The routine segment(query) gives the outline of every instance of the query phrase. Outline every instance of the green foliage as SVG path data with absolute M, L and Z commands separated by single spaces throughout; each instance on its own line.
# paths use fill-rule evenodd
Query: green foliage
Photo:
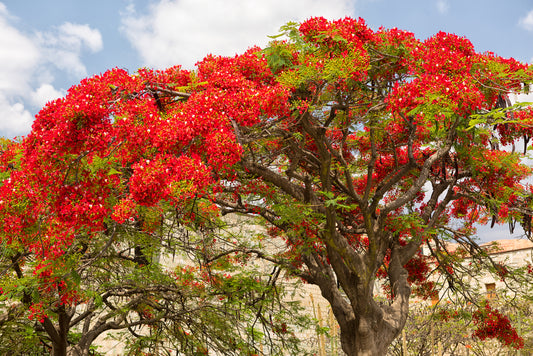
M 502 124 L 521 124 L 521 119 L 512 119 L 512 113 L 516 111 L 523 110 L 529 108 L 533 103 L 529 102 L 517 102 L 512 105 L 504 108 L 495 108 L 485 113 L 475 114 L 470 115 L 469 125 L 467 130 L 471 130 L 475 128 L 479 128 L 481 126 L 486 126 Z
M 26 318 L 27 314 L 21 305 L 9 305 L 4 303 L 0 303 L 0 354 L 5 355 L 23 356 L 30 355 L 28 356 L 48 355 L 49 353 L 42 343 L 41 335 L 34 328 L 31 321 Z
M 290 69 L 293 65 L 293 52 L 291 49 L 291 45 L 281 42 L 272 42 L 270 46 L 263 50 L 268 62 L 268 64 L 271 69 L 275 73 L 288 68 Z

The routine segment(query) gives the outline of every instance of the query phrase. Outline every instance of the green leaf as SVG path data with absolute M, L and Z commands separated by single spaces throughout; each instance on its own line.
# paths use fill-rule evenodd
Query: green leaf
M 121 172 L 111 167 L 107 174 L 108 176 L 117 174 L 121 174 Z
M 348 41 L 343 37 L 339 35 L 335 35 L 333 36 L 333 40 L 334 40 L 338 42 L 348 43 Z

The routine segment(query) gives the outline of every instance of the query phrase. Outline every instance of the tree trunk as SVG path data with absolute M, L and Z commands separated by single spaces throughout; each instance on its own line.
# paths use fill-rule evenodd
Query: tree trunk
M 59 342 L 53 342 L 52 351 L 52 355 L 55 356 L 67 356 L 67 342 L 66 338 L 60 338 L 62 339 L 57 341 Z
M 42 321 L 42 325 L 49 336 L 52 342 L 52 350 L 51 354 L 54 356 L 67 356 L 68 341 L 69 325 L 71 319 L 71 315 L 69 314 L 64 306 L 60 306 L 57 311 L 58 317 L 58 327 L 56 328 L 50 319 L 47 317 Z
M 409 309 L 410 286 L 407 281 L 407 272 L 403 267 L 397 253 L 393 253 L 389 268 L 389 275 L 392 288 L 393 299 L 386 303 L 377 303 L 373 296 L 375 272 L 369 273 L 369 280 L 358 279 L 353 274 L 341 275 L 337 273 L 342 289 L 336 288 L 336 284 L 332 278 L 333 272 L 332 268 L 328 266 L 321 266 L 320 273 L 315 274 L 312 282 L 320 287 L 323 297 L 329 302 L 340 327 L 340 340 L 343 351 L 349 356 L 381 356 L 386 355 L 388 347 L 401 332 L 406 322 Z
M 82 348 L 76 345 L 76 346 L 69 347 L 67 351 L 67 356 L 87 356 L 89 355 L 89 351 Z
M 66 332 L 60 328 L 56 329 L 56 328 L 53 324 L 49 318 L 45 318 L 42 323 L 45 330 L 51 339 L 52 345 L 51 355 L 56 356 L 67 356 L 67 348 L 68 344 L 67 337 L 68 331 Z
M 356 320 L 341 328 L 341 346 L 346 355 L 351 356 L 381 356 L 386 355 L 388 347 L 397 336 L 397 332 L 389 327 L 379 326 L 380 321 L 370 316 L 368 317 L 360 317 Z

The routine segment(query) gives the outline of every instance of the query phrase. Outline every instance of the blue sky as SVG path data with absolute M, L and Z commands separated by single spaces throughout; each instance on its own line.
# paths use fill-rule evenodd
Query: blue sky
M 8 137 L 23 136 L 29 133 L 33 117 L 47 101 L 63 95 L 67 89 L 83 78 L 117 66 L 133 72 L 140 67 L 162 68 L 177 64 L 190 68 L 207 54 L 235 55 L 254 45 L 265 46 L 268 42 L 268 35 L 276 34 L 280 26 L 289 21 L 302 21 L 311 16 L 322 16 L 332 19 L 346 16 L 363 17 L 372 28 L 396 27 L 414 32 L 418 38 L 424 39 L 440 31 L 452 32 L 470 39 L 478 51 L 492 51 L 504 57 L 513 57 L 526 63 L 533 60 L 533 2 L 529 0 L 311 0 L 96 0 L 89 1 L 64 0 L 0 0 L 0 135 Z M 500 229 L 484 233 L 495 237 L 501 236 Z

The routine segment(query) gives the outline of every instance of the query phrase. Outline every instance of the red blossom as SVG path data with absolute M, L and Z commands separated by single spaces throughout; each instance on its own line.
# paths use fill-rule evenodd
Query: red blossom
M 523 348 L 524 344 L 523 338 L 519 336 L 515 329 L 512 327 L 508 318 L 500 313 L 497 309 L 493 309 L 487 301 L 484 305 L 473 314 L 473 319 L 476 330 L 472 335 L 482 340 L 489 338 L 494 338 L 506 345 L 518 349 Z

